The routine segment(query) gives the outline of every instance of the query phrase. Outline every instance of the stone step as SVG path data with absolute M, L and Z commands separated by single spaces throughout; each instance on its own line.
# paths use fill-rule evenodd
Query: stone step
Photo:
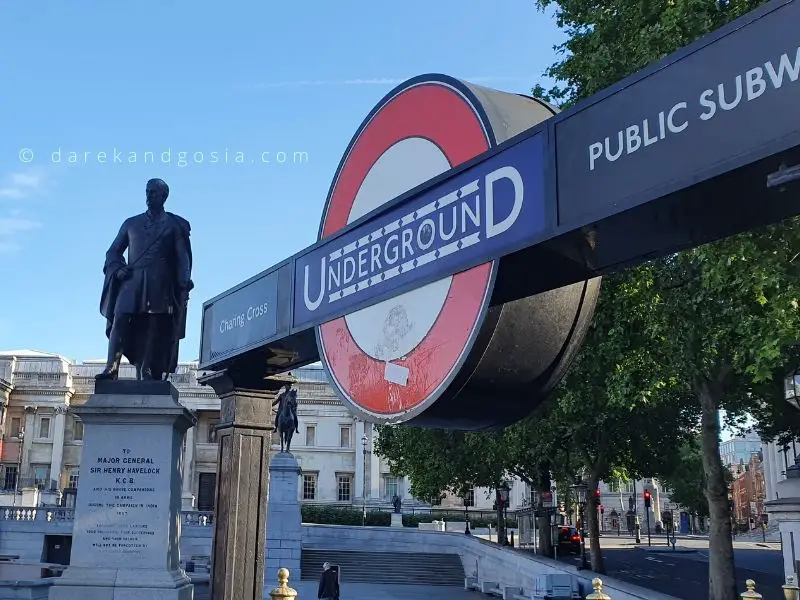
M 399 552 L 375 552 L 311 549 L 303 549 L 301 557 L 301 579 L 312 580 L 319 578 L 322 565 L 325 561 L 341 566 L 341 582 L 366 583 L 396 583 L 416 585 L 463 586 L 464 572 L 460 557 L 455 554 Z

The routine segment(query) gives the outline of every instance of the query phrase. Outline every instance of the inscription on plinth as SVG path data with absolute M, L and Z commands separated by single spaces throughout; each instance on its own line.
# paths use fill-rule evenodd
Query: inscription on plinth
M 171 453 L 170 440 L 162 435 L 143 435 L 138 439 L 130 439 L 130 427 L 106 425 L 95 440 L 84 449 L 82 463 L 91 466 L 82 473 L 82 492 L 77 498 L 74 555 L 79 561 L 92 562 L 92 555 L 99 556 L 104 566 L 118 565 L 139 568 L 164 567 L 164 549 L 169 543 L 169 522 L 171 477 L 169 459 Z M 125 440 L 124 447 L 120 447 L 119 440 Z

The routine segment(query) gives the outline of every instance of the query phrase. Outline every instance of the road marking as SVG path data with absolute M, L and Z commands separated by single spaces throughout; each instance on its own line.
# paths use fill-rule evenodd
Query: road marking
M 648 560 L 659 563 L 663 563 L 665 561 L 662 561 L 653 557 L 645 557 L 647 561 Z

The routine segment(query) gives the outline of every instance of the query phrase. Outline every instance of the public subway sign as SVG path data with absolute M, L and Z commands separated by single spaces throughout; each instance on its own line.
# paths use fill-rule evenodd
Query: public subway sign
M 267 340 L 277 333 L 278 271 L 272 271 L 230 293 L 219 298 L 204 308 L 203 323 L 203 339 L 201 357 L 201 362 L 206 363 Z M 202 355 L 207 351 L 208 356 Z
M 800 130 L 800 40 L 797 33 L 800 20 L 800 2 L 790 1 L 769 12 L 756 12 L 745 28 L 739 22 L 685 49 L 639 77 L 627 80 L 591 105 L 556 120 L 559 226 L 581 226 L 594 218 L 630 208 L 694 182 L 704 180 L 792 146 L 789 138 Z
M 435 279 L 453 274 L 520 248 L 542 233 L 545 227 L 545 211 L 543 170 L 544 136 L 539 134 L 524 140 L 395 207 L 364 222 L 361 226 L 316 247 L 295 261 L 294 327 L 298 328 L 322 322 Z

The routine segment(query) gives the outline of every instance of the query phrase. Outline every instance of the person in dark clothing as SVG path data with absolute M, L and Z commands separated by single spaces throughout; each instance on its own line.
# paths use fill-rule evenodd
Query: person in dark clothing
M 323 600 L 339 600 L 339 589 L 338 574 L 336 570 L 332 569 L 330 563 L 326 562 L 323 565 L 323 571 L 320 578 L 318 594 L 318 599 Z

